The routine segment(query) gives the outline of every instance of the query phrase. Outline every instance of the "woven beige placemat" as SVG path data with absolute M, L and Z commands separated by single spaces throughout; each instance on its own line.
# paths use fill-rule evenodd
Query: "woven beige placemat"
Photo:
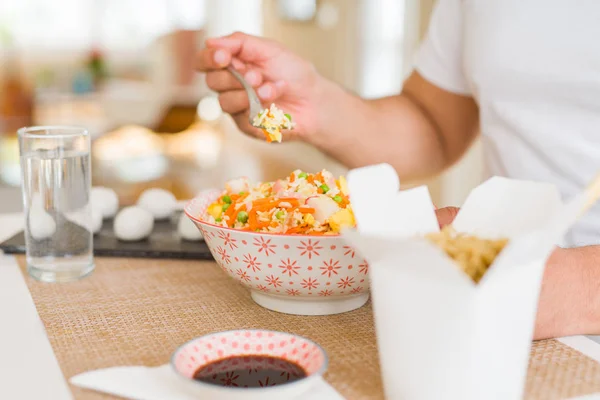
M 195 337 L 215 331 L 244 328 L 262 328 L 290 332 L 305 336 L 321 344 L 330 356 L 330 366 L 324 378 L 350 400 L 383 399 L 371 309 L 370 304 L 350 313 L 319 317 L 304 317 L 281 314 L 264 309 L 252 301 L 247 290 L 230 279 L 212 262 L 134 259 L 96 258 L 96 270 L 91 277 L 72 284 L 43 284 L 26 277 L 27 283 L 63 373 L 68 378 L 88 370 L 121 365 L 140 365 L 153 366 L 166 363 L 177 346 Z M 526 391 L 528 399 L 561 399 L 600 391 L 600 364 L 560 342 L 551 340 L 534 343 Z M 107 399 L 111 397 L 71 386 L 75 398 L 88 400 Z M 24 272 L 24 259 L 19 257 L 19 263 Z

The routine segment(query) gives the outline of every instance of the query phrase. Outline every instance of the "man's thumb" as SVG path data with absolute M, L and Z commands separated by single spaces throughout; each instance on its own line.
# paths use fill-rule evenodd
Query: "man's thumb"
M 450 225 L 454 220 L 458 213 L 460 209 L 457 207 L 447 207 L 441 208 L 436 210 L 436 214 L 440 228 L 442 228 L 447 225 Z

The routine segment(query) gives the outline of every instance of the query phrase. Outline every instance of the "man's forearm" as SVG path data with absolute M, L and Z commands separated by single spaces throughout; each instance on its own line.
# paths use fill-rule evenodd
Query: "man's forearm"
M 351 94 L 331 82 L 322 85 L 325 92 L 319 96 L 323 102 L 319 108 L 318 114 L 320 131 L 308 137 L 308 141 L 349 167 L 357 167 L 376 163 L 387 162 L 394 166 L 402 179 L 416 179 L 432 175 L 442 170 L 446 165 L 446 158 L 439 138 L 430 122 L 419 107 L 408 96 L 402 95 L 373 100 L 365 100 Z
M 535 333 L 535 338 L 540 339 L 581 334 L 600 334 L 600 311 L 599 307 L 600 289 L 600 246 L 590 246 L 578 248 L 556 250 L 550 258 L 544 275 L 538 310 Z
M 337 85 L 323 78 L 317 85 L 315 118 L 318 132 L 312 132 L 305 137 L 307 141 L 320 148 L 351 168 L 385 161 L 395 167 L 401 179 L 408 180 L 424 178 L 438 173 L 458 160 L 468 148 L 478 132 L 478 108 L 473 98 L 452 93 L 441 89 L 414 72 L 405 82 L 402 94 L 375 100 L 364 100 L 347 92 Z

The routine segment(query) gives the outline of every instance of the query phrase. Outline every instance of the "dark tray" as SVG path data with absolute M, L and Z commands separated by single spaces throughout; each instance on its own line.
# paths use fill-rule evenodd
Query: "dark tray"
M 113 220 L 105 220 L 101 230 L 94 238 L 94 256 L 119 257 L 146 258 L 185 259 L 214 260 L 204 241 L 187 241 L 180 238 L 177 232 L 177 216 L 169 220 L 155 222 L 153 231 L 147 239 L 135 242 L 127 242 L 118 240 L 113 233 Z M 20 232 L 4 242 L 0 244 L 0 249 L 7 254 L 25 254 L 25 242 L 24 233 Z M 48 240 L 61 240 L 55 237 Z M 74 240 L 65 238 L 64 240 Z

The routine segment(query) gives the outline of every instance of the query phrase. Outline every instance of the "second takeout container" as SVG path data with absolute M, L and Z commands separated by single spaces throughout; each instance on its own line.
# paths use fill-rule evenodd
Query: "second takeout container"
M 344 236 L 369 262 L 372 295 L 379 352 L 386 399 L 497 399 L 508 400 L 521 398 L 525 380 L 540 288 L 545 264 L 555 245 L 576 219 L 585 200 L 583 194 L 565 206 L 553 185 L 493 177 L 472 191 L 453 223 L 455 230 L 487 238 L 508 238 L 509 242 L 479 283 L 475 284 L 443 251 L 423 238 L 425 234 L 439 231 L 433 204 L 425 186 L 400 192 L 398 176 L 390 165 L 384 164 L 353 170 L 348 174 L 348 183 L 359 230 L 344 231 Z

